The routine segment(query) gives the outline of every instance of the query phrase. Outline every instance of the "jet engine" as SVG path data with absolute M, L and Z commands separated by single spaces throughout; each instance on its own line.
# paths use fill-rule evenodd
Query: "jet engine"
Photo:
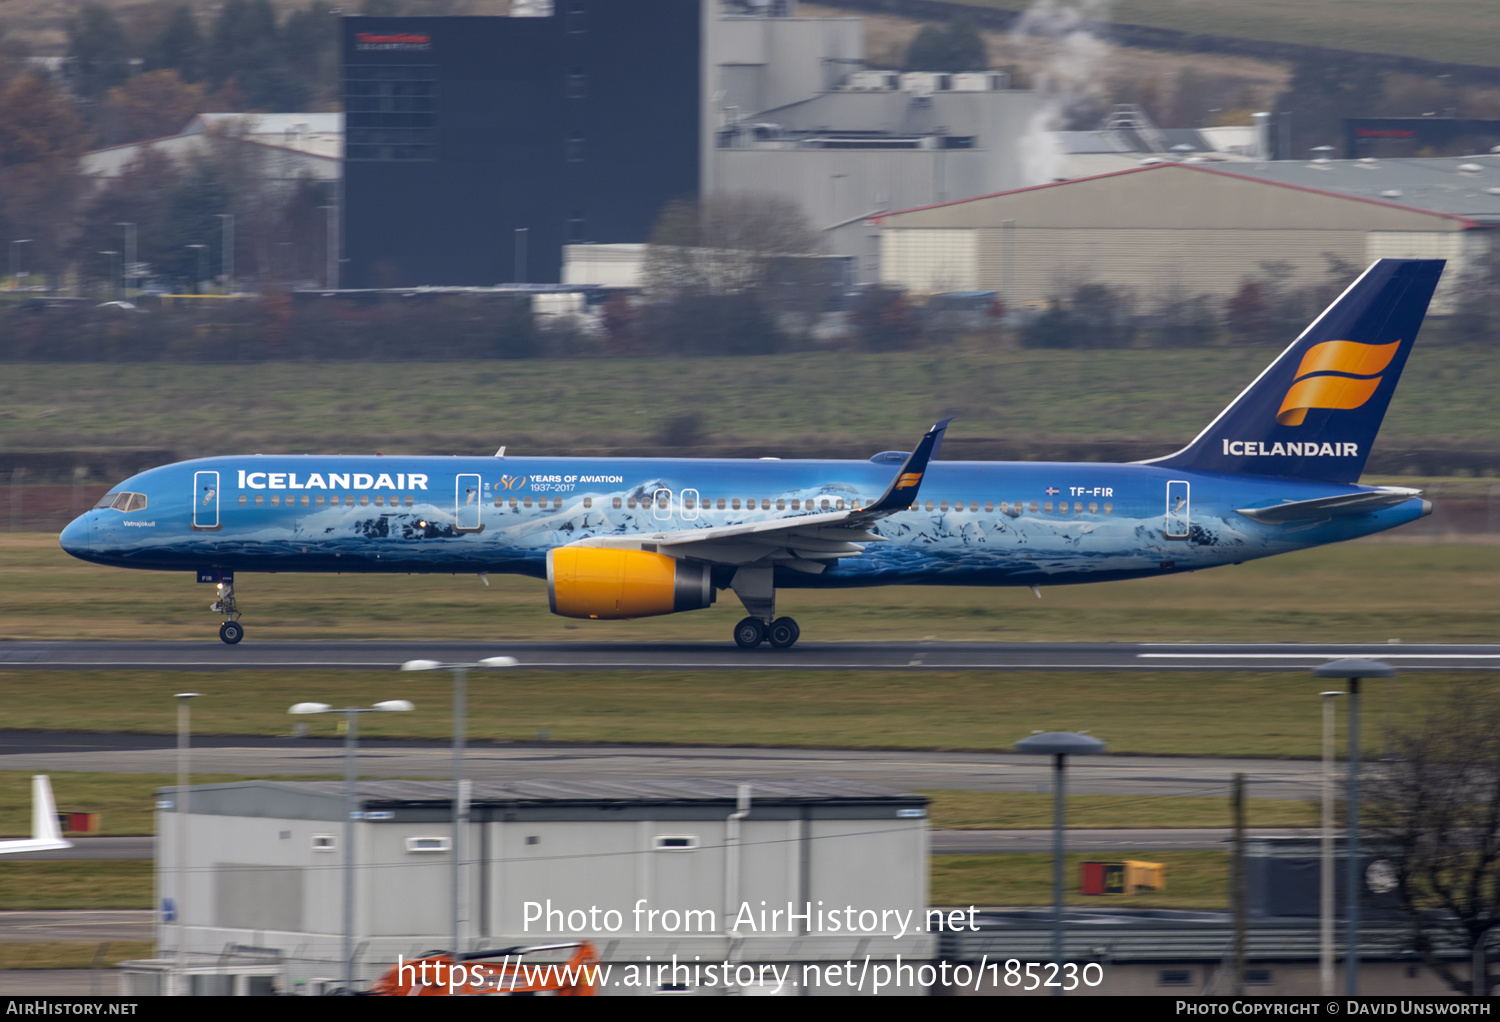
M 679 560 L 653 551 L 582 546 L 562 546 L 547 553 L 547 582 L 551 611 L 561 617 L 600 619 L 623 619 L 662 615 L 710 607 L 715 598 L 710 565 Z

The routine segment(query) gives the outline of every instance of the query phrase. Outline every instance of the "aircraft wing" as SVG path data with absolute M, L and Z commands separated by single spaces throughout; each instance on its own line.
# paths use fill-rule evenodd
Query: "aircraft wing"
M 868 527 L 882 518 L 909 509 L 915 501 L 929 461 L 937 452 L 950 419 L 934 424 L 905 461 L 882 496 L 864 508 L 809 513 L 773 520 L 718 527 L 588 538 L 569 545 L 645 549 L 675 557 L 728 565 L 744 565 L 764 560 L 813 574 L 821 573 L 832 560 L 862 553 L 864 543 L 884 541 L 884 537 L 868 532 Z
M 72 847 L 72 843 L 62 838 L 48 775 L 33 775 L 33 821 L 31 838 L 0 840 L 0 854 L 56 850 Z
M 1238 513 L 1264 524 L 1298 524 L 1375 511 L 1401 504 L 1421 495 L 1421 490 L 1399 487 L 1383 487 L 1376 490 L 1289 502 L 1265 507 L 1236 509 Z

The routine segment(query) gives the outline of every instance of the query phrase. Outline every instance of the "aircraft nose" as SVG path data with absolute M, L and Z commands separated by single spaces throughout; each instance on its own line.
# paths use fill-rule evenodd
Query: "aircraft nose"
M 93 528 L 88 515 L 84 515 L 77 518 L 64 528 L 60 535 L 59 540 L 62 549 L 74 556 L 85 557 L 89 551 Z

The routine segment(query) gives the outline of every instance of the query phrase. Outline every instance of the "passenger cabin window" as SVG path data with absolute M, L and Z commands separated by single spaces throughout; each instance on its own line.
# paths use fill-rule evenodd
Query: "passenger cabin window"
M 318 507 L 323 507 L 325 504 L 325 496 L 321 494 L 315 496 L 315 505 Z
M 928 499 L 925 504 L 925 510 L 929 512 L 934 511 L 935 507 L 934 502 Z
M 243 506 L 247 505 L 247 495 L 241 494 L 238 499 L 239 506 Z M 319 502 L 321 503 L 321 498 L 319 498 Z
M 1105 514 L 1112 514 L 1113 508 L 1112 503 L 1106 503 L 1103 505 Z
M 300 506 L 305 507 L 310 506 L 310 496 L 305 494 L 300 497 Z
M 280 494 L 272 494 L 270 500 L 271 506 L 275 507 L 280 505 Z
M 519 505 L 518 498 L 512 496 L 508 502 L 508 506 L 513 510 L 517 509 Z
M 949 509 L 949 505 L 947 501 L 942 501 L 939 506 L 939 510 L 946 513 Z
M 726 502 L 724 498 L 718 498 L 716 502 L 716 508 L 719 510 L 725 510 L 726 506 Z
M 414 498 L 409 495 L 404 498 L 404 506 L 409 507 L 414 507 Z
M 792 510 L 800 510 L 800 499 L 794 499 L 790 501 L 790 506 Z
M 264 494 L 255 494 L 255 506 L 264 506 Z
M 533 506 L 533 498 L 529 495 L 524 498 L 522 503 L 524 508 L 529 509 Z
M 553 509 L 561 509 L 563 505 L 563 501 L 561 497 L 555 497 L 553 501 Z
M 1043 512 L 1049 514 L 1053 513 L 1053 506 L 1052 502 L 1048 501 L 1043 503 Z
M 369 506 L 370 498 L 368 494 L 361 494 L 359 500 L 360 506 Z
M 622 506 L 622 499 L 618 497 L 614 497 L 612 500 L 612 507 L 615 509 L 620 509 Z
M 1098 514 L 1098 504 L 1094 502 L 1090 502 L 1088 506 L 1089 512 L 1091 514 Z
M 582 502 L 585 509 L 592 509 L 592 497 L 584 497 Z
M 735 498 L 731 500 L 731 510 L 741 510 L 741 499 Z
M 778 498 L 776 501 L 776 510 L 780 511 L 786 509 L 786 502 L 784 498 Z
M 385 502 L 383 495 L 376 495 L 374 499 L 375 505 L 378 506 L 383 507 Z
M 992 513 L 995 509 L 994 503 L 990 501 L 986 501 L 984 504 L 984 509 L 985 513 Z
M 1029 509 L 1031 513 L 1035 514 L 1038 510 L 1038 505 L 1036 501 L 1031 501 L 1029 505 Z M 1050 503 L 1047 508 L 1050 512 Z

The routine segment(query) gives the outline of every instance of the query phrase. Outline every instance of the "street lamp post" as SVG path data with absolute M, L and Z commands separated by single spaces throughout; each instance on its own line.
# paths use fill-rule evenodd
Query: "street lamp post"
M 221 248 L 221 267 L 224 277 L 226 293 L 233 293 L 232 283 L 234 276 L 234 214 L 223 213 L 214 215 L 221 220 L 222 229 Z
M 421 659 L 405 662 L 400 669 L 406 671 L 451 670 L 454 678 L 453 727 L 453 774 L 455 786 L 452 815 L 452 898 L 451 918 L 452 950 L 456 956 L 464 950 L 466 924 L 465 857 L 469 812 L 469 783 L 465 776 L 464 761 L 466 746 L 466 692 L 467 672 L 472 669 L 513 667 L 517 665 L 516 659 L 508 656 L 494 656 L 474 662 L 450 663 Z
M 342 833 L 343 853 L 343 932 L 344 986 L 346 992 L 352 993 L 354 981 L 353 919 L 354 913 L 354 821 L 358 810 L 356 788 L 357 723 L 359 714 L 375 712 L 401 712 L 414 710 L 413 704 L 405 700 L 386 700 L 369 708 L 349 707 L 338 709 L 324 703 L 306 702 L 295 704 L 288 710 L 292 714 L 314 714 L 341 713 L 346 715 L 345 762 L 345 803 Z
M 109 277 L 110 287 L 114 294 L 115 301 L 120 298 L 119 287 L 115 271 L 115 259 L 120 253 L 114 250 L 104 250 L 97 253 L 109 257 Z
M 19 271 L 19 262 L 18 258 L 19 246 L 32 243 L 33 239 L 12 239 L 9 247 L 10 263 L 10 274 L 15 284 L 19 285 L 20 274 Z
M 1361 889 L 1359 873 L 1360 718 L 1359 683 L 1362 678 L 1388 678 L 1394 676 L 1395 670 L 1383 662 L 1355 659 L 1341 659 L 1314 667 L 1312 674 L 1320 678 L 1342 678 L 1348 680 L 1349 714 L 1348 737 L 1348 800 L 1346 830 L 1346 926 L 1345 993 L 1350 996 L 1357 996 L 1359 959 L 1358 946 L 1360 922 L 1359 901 Z
M 184 892 L 187 876 L 186 862 L 187 838 L 190 804 L 189 750 L 190 746 L 190 700 L 197 697 L 199 693 L 184 692 L 176 694 L 178 714 L 177 771 L 177 788 L 174 808 L 176 815 L 174 850 L 174 900 L 173 915 L 176 926 L 176 978 L 174 993 L 180 996 L 186 994 L 186 923 L 184 913 Z
M 137 260 L 137 243 L 136 224 L 132 222 L 118 222 L 114 225 L 125 228 L 125 262 L 124 273 L 126 290 L 130 290 L 130 282 L 136 279 L 135 268 Z
M 325 211 L 326 217 L 326 253 L 325 288 L 330 291 L 339 290 L 339 239 L 338 206 L 331 204 L 318 207 Z
M 1321 857 L 1320 874 L 1320 977 L 1322 995 L 1331 996 L 1335 993 L 1334 954 L 1335 875 L 1334 870 L 1334 746 L 1336 709 L 1333 700 L 1344 693 L 1337 690 L 1321 692 L 1323 707 Z
M 194 288 L 194 293 L 199 295 L 206 271 L 205 265 L 207 245 L 200 243 L 186 245 L 188 249 L 196 250 L 197 258 L 197 271 Z
M 1065 779 L 1066 759 L 1068 755 L 1097 754 L 1105 750 L 1105 743 L 1086 734 L 1064 732 L 1037 733 L 1016 743 L 1014 747 L 1018 752 L 1053 756 L 1054 765 L 1054 835 L 1053 900 L 1054 904 L 1053 961 L 1057 971 L 1054 977 L 1058 984 L 1052 987 L 1052 995 L 1062 995 L 1064 919 L 1063 879 L 1065 860 Z

